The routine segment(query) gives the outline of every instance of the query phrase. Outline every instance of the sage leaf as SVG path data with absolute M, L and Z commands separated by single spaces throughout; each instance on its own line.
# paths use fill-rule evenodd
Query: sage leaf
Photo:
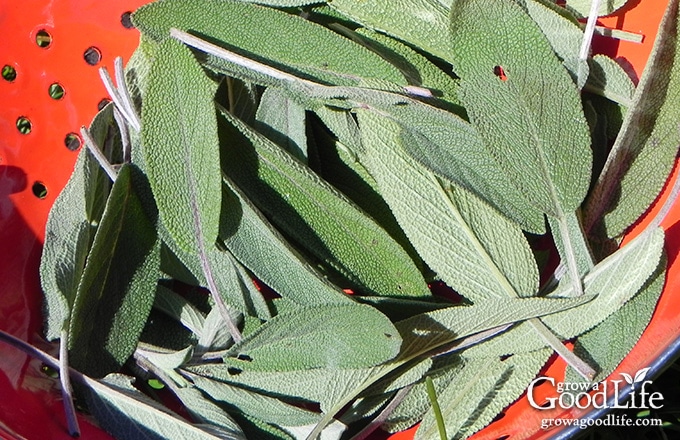
M 173 40 L 168 40 L 159 45 L 158 54 L 151 69 L 146 99 L 142 114 L 143 122 L 142 136 L 144 147 L 146 170 L 158 204 L 160 217 L 171 236 L 180 248 L 190 254 L 198 253 L 203 259 L 209 247 L 214 245 L 218 235 L 221 193 L 220 161 L 213 99 L 216 87 L 203 73 L 187 48 Z M 164 108 L 172 109 L 172 111 L 159 111 Z
M 213 364 L 188 367 L 189 371 L 211 379 L 285 396 L 296 397 L 320 403 L 324 415 L 317 426 L 319 432 L 339 410 L 386 376 L 393 373 L 413 360 L 428 356 L 432 351 L 442 347 L 447 347 L 456 340 L 504 324 L 555 312 L 589 301 L 591 297 L 582 297 L 556 300 L 540 298 L 488 300 L 477 305 L 452 307 L 420 315 L 395 324 L 403 340 L 399 355 L 390 362 L 370 368 L 342 369 L 317 368 L 308 370 L 278 371 L 249 371 L 248 361 L 240 362 L 236 371 L 232 364 Z
M 457 369 L 457 375 L 444 390 L 437 394 L 445 424 L 448 438 L 455 439 L 467 437 L 485 426 L 510 403 L 518 398 L 537 374 L 551 355 L 551 350 L 544 350 L 512 356 L 504 360 L 499 358 L 475 359 L 465 359 L 462 368 Z M 436 438 L 438 430 L 432 409 L 430 409 L 423 418 L 414 438 L 418 440 Z
M 369 28 L 386 33 L 448 61 L 449 45 L 440 37 L 448 32 L 448 8 L 436 0 L 399 0 L 386 2 L 379 0 L 368 0 L 359 2 L 351 0 L 332 0 L 329 5 L 344 15 Z
M 340 289 L 329 282 L 298 253 L 289 244 L 264 217 L 256 207 L 230 181 L 225 180 L 223 191 L 223 205 L 220 238 L 226 247 L 240 263 L 247 267 L 255 276 L 278 293 L 286 300 L 300 306 L 306 306 L 326 304 L 347 304 L 351 301 Z
M 334 305 L 299 308 L 289 314 L 280 314 L 268 321 L 247 338 L 230 350 L 230 356 L 247 356 L 247 360 L 225 359 L 232 366 L 247 363 L 248 371 L 271 371 L 304 370 L 314 368 L 358 368 L 372 366 L 389 360 L 398 354 L 401 343 L 401 339 L 397 330 L 389 320 L 375 309 L 366 305 L 353 304 L 345 306 Z
M 538 274 L 533 256 L 520 229 L 473 195 L 460 188 L 450 188 L 408 156 L 399 144 L 397 123 L 367 111 L 357 111 L 366 150 L 362 162 L 377 182 L 381 192 L 401 226 L 422 258 L 448 285 L 472 301 L 491 298 L 534 295 L 538 287 Z
M 105 430 L 117 438 L 134 438 L 142 440 L 178 440 L 182 439 L 197 440 L 246 440 L 242 434 L 222 431 L 218 437 L 194 425 L 190 424 L 135 389 L 130 383 L 131 377 L 116 374 L 107 376 L 102 382 L 87 379 L 89 407 Z
M 197 308 L 184 297 L 159 283 L 154 300 L 154 308 L 162 311 L 167 315 L 177 320 L 185 327 L 200 338 L 205 322 L 205 317 Z
M 601 221 L 608 237 L 616 237 L 622 234 L 650 205 L 659 194 L 673 167 L 680 143 L 680 129 L 677 122 L 680 116 L 677 103 L 680 98 L 680 69 L 677 65 L 680 46 L 677 38 L 678 20 L 678 2 L 673 0 L 669 4 L 661 24 L 650 59 L 644 70 L 633 99 L 633 104 L 625 116 L 621 131 L 613 146 L 604 168 L 586 203 L 584 225 L 588 231 Z
M 592 382 L 598 382 L 608 377 L 636 344 L 650 321 L 664 286 L 666 265 L 662 263 L 658 270 L 646 284 L 639 293 L 617 311 L 597 326 L 580 336 L 575 343 L 574 352 L 598 367 L 598 373 Z M 564 381 L 577 382 L 584 380 L 568 367 Z
M 84 147 L 78 155 L 72 175 L 64 188 L 56 199 L 48 217 L 45 233 L 45 241 L 40 266 L 40 274 L 41 286 L 44 293 L 46 314 L 45 333 L 48 340 L 59 339 L 62 330 L 68 321 L 90 248 L 103 213 L 111 182 L 89 151 Z M 112 106 L 107 106 L 95 117 L 90 126 L 90 133 L 97 144 L 103 147 L 105 156 L 111 158 L 120 156 L 120 140 L 118 132 L 114 129 L 113 112 Z
M 119 369 L 133 352 L 153 304 L 156 285 L 160 272 L 160 244 L 156 232 L 156 219 L 149 216 L 155 214 L 153 205 L 148 207 L 150 191 L 143 186 L 148 184 L 139 170 L 133 165 L 123 165 L 112 188 L 77 290 L 69 326 L 69 355 L 71 364 L 77 369 L 93 376 L 102 376 Z
M 253 128 L 287 151 L 294 157 L 304 163 L 307 163 L 307 140 L 305 122 L 305 109 L 298 103 L 291 99 L 281 91 L 271 87 L 266 89 L 261 98 Z
M 224 130 L 229 134 L 230 144 L 223 149 L 223 165 L 226 173 L 264 213 L 268 215 L 270 220 L 286 233 L 294 237 L 301 246 L 334 269 L 363 291 L 386 296 L 429 296 L 430 293 L 418 268 L 401 246 L 384 230 L 338 192 L 309 169 L 291 157 L 276 145 L 227 113 L 221 112 L 224 122 Z
M 584 277 L 583 281 L 585 294 L 596 295 L 595 299 L 588 304 L 542 318 L 543 323 L 559 337 L 565 340 L 575 337 L 593 328 L 619 309 L 637 293 L 657 269 L 663 250 L 664 234 L 661 228 L 641 235 L 622 248 L 599 263 Z M 466 357 L 485 357 L 515 353 L 522 353 L 543 348 L 545 344 L 533 331 L 528 325 L 522 324 L 485 343 L 466 350 Z M 572 287 L 569 282 L 564 282 L 549 296 L 561 296 L 570 295 Z
M 285 70 L 322 83 L 352 85 L 360 83 L 364 79 L 380 79 L 399 84 L 405 82 L 399 71 L 375 54 L 328 29 L 299 17 L 274 9 L 232 0 L 200 0 L 190 5 L 181 0 L 166 0 L 141 7 L 133 15 L 134 22 L 141 32 L 158 41 L 168 38 L 171 27 L 208 36 L 220 45 L 233 49 L 244 55 L 255 54 L 264 64 L 280 66 Z M 272 38 L 272 36 L 285 36 L 285 38 Z
M 574 13 L 579 17 L 586 17 L 590 15 L 591 4 L 591 0 L 568 0 L 566 3 L 566 8 Z M 604 16 L 612 14 L 627 4 L 629 0 L 609 0 L 605 1 L 601 1 L 598 10 L 598 16 Z
M 255 417 L 267 423 L 278 425 L 301 426 L 316 422 L 320 418 L 318 414 L 286 403 L 278 399 L 243 388 L 225 383 L 205 378 L 197 374 L 186 373 L 194 385 L 220 404 L 239 412 Z
M 604 55 L 596 54 L 589 60 L 590 72 L 587 83 L 584 88 L 584 91 L 600 95 L 627 108 L 632 105 L 636 87 L 630 77 L 616 61 Z
M 440 105 L 449 110 L 457 113 L 464 114 L 457 96 L 457 82 L 448 74 L 425 57 L 397 40 L 372 30 L 364 28 L 360 28 L 352 35 L 356 35 L 355 40 L 381 56 L 399 69 L 410 84 L 426 88 L 432 91 L 437 100 L 427 100 L 435 105 Z M 446 104 L 439 104 L 438 101 L 444 101 Z
M 226 435 L 235 438 L 242 439 L 246 439 L 244 434 L 236 422 L 219 406 L 204 396 L 197 388 L 189 386 L 183 387 L 171 387 L 173 393 L 177 396 L 191 416 L 198 422 L 197 427 L 215 434 L 218 438 L 222 438 Z
M 526 200 L 547 214 L 558 218 L 578 207 L 585 196 L 590 182 L 591 156 L 590 139 L 578 91 L 540 30 L 526 13 L 514 1 L 462 0 L 452 4 L 450 38 L 453 63 L 460 78 L 460 95 L 473 125 L 477 128 L 501 166 L 525 196 Z M 560 105 L 547 105 L 552 96 Z M 522 45 L 515 45 L 515 41 L 523 41 Z

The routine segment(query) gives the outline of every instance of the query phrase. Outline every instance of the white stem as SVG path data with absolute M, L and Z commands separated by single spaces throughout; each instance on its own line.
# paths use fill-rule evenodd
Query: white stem
M 68 334 L 67 330 L 62 330 L 60 339 L 59 360 L 59 376 L 62 389 L 61 391 L 68 428 L 69 434 L 73 437 L 80 437 L 80 429 L 76 414 L 72 393 L 72 388 L 70 378 L 68 364 Z
M 112 181 L 116 182 L 115 181 L 117 177 L 117 172 L 112 165 L 105 156 L 100 148 L 94 140 L 91 135 L 88 129 L 84 125 L 81 129 L 81 134 L 86 146 L 93 155 L 96 160 Z
M 114 64 L 115 74 L 117 86 L 125 112 L 128 115 L 130 123 L 137 133 L 141 130 L 141 121 L 135 109 L 126 83 L 122 57 L 116 57 Z

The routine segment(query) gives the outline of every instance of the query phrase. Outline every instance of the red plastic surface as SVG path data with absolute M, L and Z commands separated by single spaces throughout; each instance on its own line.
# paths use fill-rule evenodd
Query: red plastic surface
M 12 81 L 0 77 L 0 260 L 0 328 L 34 344 L 41 344 L 41 295 L 38 276 L 39 259 L 48 210 L 70 174 L 77 153 L 66 148 L 65 139 L 69 133 L 78 133 L 82 124 L 88 124 L 97 111 L 98 103 L 107 96 L 96 69 L 104 65 L 112 72 L 114 56 L 129 57 L 138 42 L 138 33 L 122 24 L 121 15 L 145 3 L 141 0 L 87 1 L 0 0 L 0 67 L 11 66 L 17 74 Z M 0 437 L 10 439 L 67 439 L 62 406 L 53 380 L 41 373 L 39 363 L 6 346 L 0 346 Z M 87 439 L 109 439 L 107 435 L 83 421 L 83 437 Z M 100 53 L 102 59 L 92 65 L 85 61 L 85 52 L 92 47 Z M 31 133 L 21 134 L 15 123 L 22 116 L 31 122 Z M 35 40 L 43 29 L 51 36 L 51 44 L 41 48 Z M 60 100 L 50 97 L 50 87 L 57 83 L 65 90 Z M 43 187 L 48 192 L 44 198 L 40 198 Z
M 66 148 L 65 139 L 69 133 L 78 133 L 80 125 L 88 123 L 96 112 L 98 103 L 107 96 L 97 74 L 98 67 L 105 66 L 112 72 L 113 58 L 119 55 L 128 58 L 138 41 L 138 33 L 123 26 L 120 16 L 145 2 L 141 0 L 119 0 L 112 2 L 97 0 L 54 0 L 46 4 L 43 0 L 0 1 L 0 67 L 11 66 L 17 74 L 13 81 L 0 78 L 0 94 L 3 104 L 0 110 L 0 287 L 0 328 L 44 348 L 51 348 L 40 339 L 41 315 L 41 296 L 38 275 L 39 259 L 48 210 L 71 172 L 77 153 Z M 55 382 L 40 372 L 40 365 L 11 348 L 0 345 L 0 439 L 67 439 L 63 412 Z M 652 362 L 680 335 L 680 306 L 673 296 L 680 286 L 680 263 L 676 260 L 680 243 L 680 206 L 676 206 L 665 222 L 670 267 L 667 285 L 652 322 L 639 343 L 617 371 L 634 372 Z M 639 76 L 649 53 L 666 2 L 655 0 L 633 0 L 626 10 L 602 21 L 606 26 L 640 33 L 646 36 L 642 44 L 598 40 L 598 50 L 628 62 Z M 510 439 L 543 438 L 553 434 L 539 431 L 540 419 L 548 417 L 578 417 L 576 413 L 564 414 L 540 412 L 530 407 L 524 398 L 505 411 L 505 416 L 476 435 L 474 439 L 495 439 L 508 435 Z M 109 439 L 107 435 L 83 420 L 83 439 Z M 88 48 L 96 48 L 102 59 L 93 65 L 87 64 L 84 55 Z M 559 379 L 565 365 L 557 359 L 546 372 Z M 31 122 L 31 132 L 22 135 L 15 124 L 23 116 Z M 43 29 L 50 34 L 51 44 L 40 48 L 35 39 Z M 50 97 L 49 91 L 52 84 L 59 84 L 65 91 L 60 100 Z M 393 440 L 413 439 L 414 428 L 389 437 Z

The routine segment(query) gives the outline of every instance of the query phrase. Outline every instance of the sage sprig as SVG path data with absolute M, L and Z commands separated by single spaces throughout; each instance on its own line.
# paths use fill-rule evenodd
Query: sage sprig
M 117 102 L 99 113 L 90 127 L 92 150 L 82 149 L 72 177 L 50 213 L 40 273 L 46 300 L 46 338 L 65 343 L 63 361 L 101 381 L 73 373 L 83 397 L 104 428 L 121 438 L 133 431 L 138 438 L 329 439 L 364 438 L 377 427 L 397 431 L 422 421 L 415 438 L 463 438 L 484 427 L 523 391 L 555 351 L 588 380 L 610 373 L 633 346 L 650 318 L 665 275 L 664 236 L 657 223 L 620 249 L 602 237 L 600 225 L 616 237 L 647 208 L 669 173 L 678 143 L 672 135 L 673 98 L 678 92 L 674 31 L 678 21 L 677 1 L 671 1 L 652 59 L 638 89 L 613 59 L 588 53 L 588 37 L 573 15 L 584 6 L 574 1 L 569 10 L 538 0 L 309 1 L 161 0 L 142 7 L 132 17 L 143 38 L 124 75 L 117 68 Z M 179 421 L 130 384 L 158 380 L 185 406 L 194 424 Z M 540 266 L 532 235 L 551 237 L 563 263 L 557 270 Z M 430 294 L 433 282 L 456 292 L 455 300 Z M 606 141 L 617 138 L 601 177 Z M 638 125 L 634 115 L 650 110 L 655 119 Z M 612 172 L 626 197 L 617 200 Z M 433 409 L 427 391 L 436 393 L 439 410 Z M 635 152 L 632 165 L 621 160 L 625 152 Z M 562 344 L 567 338 L 576 341 L 573 353 Z M 118 374 L 125 364 L 136 378 Z M 660 68 L 671 68 L 669 79 L 662 79 Z M 664 157 L 664 169 L 655 167 L 656 157 Z

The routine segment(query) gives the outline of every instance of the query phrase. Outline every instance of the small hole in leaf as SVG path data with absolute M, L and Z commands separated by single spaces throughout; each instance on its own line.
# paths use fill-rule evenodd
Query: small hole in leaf
M 17 75 L 16 70 L 13 66 L 8 65 L 4 65 L 2 69 L 2 78 L 8 82 L 12 82 L 16 79 Z
M 387 338 L 392 338 L 393 335 L 392 335 L 388 333 L 384 333 L 384 336 Z
M 243 354 L 239 354 L 237 357 L 237 359 L 244 361 L 250 362 L 253 360 L 250 356 Z
M 497 76 L 501 81 L 505 81 L 507 80 L 507 76 L 502 66 L 498 65 L 493 67 L 493 71 L 495 76 Z
M 63 98 L 65 91 L 63 87 L 58 83 L 54 83 L 49 86 L 49 87 L 48 91 L 51 98 L 55 100 L 59 100 Z
M 243 370 L 233 367 L 228 367 L 227 372 L 231 375 L 237 375 L 241 373 L 242 371 Z
M 84 52 L 83 57 L 87 64 L 94 66 L 98 64 L 102 60 L 102 55 L 99 49 L 93 46 L 91 46 Z
M 508 354 L 510 355 L 504 355 L 499 358 L 501 359 L 499 360 L 504 361 L 508 359 L 514 355 L 512 354 Z
M 133 29 L 134 27 L 131 17 L 131 11 L 125 11 L 121 16 L 121 25 L 127 29 Z
M 64 139 L 64 143 L 67 149 L 71 151 L 75 151 L 79 149 L 82 144 L 82 141 L 79 135 L 75 133 L 68 133 Z
M 30 121 L 27 117 L 22 116 L 17 119 L 16 124 L 18 131 L 22 134 L 26 135 L 30 133 L 32 129 L 32 125 Z
M 35 196 L 40 199 L 45 199 L 48 193 L 48 192 L 47 188 L 43 182 L 37 181 L 33 184 L 32 189 L 32 191 Z
M 52 41 L 52 36 L 44 29 L 37 31 L 36 38 L 36 44 L 41 48 L 46 48 L 50 46 Z
M 107 98 L 104 98 L 100 100 L 97 105 L 97 108 L 100 112 L 110 101 L 111 103 L 111 100 Z

